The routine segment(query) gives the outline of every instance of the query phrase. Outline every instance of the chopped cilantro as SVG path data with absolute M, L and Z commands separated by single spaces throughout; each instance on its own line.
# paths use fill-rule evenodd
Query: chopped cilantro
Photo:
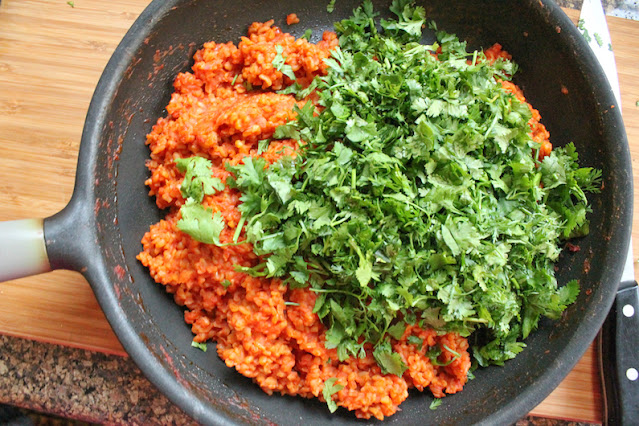
M 435 410 L 441 405 L 442 401 L 442 399 L 440 398 L 435 398 L 431 403 L 429 406 L 430 411 L 431 410 Z
M 205 158 L 194 156 L 196 157 L 183 158 L 175 160 L 175 164 L 180 172 L 185 173 L 185 176 L 180 188 L 182 196 L 186 199 L 191 199 L 198 203 L 203 200 L 204 195 L 209 195 L 224 189 L 224 185 L 219 178 L 211 177 L 211 162 Z
M 334 10 L 335 5 L 336 1 L 337 0 L 330 0 L 328 4 L 327 5 L 326 10 L 328 13 L 332 13 Z
M 300 38 L 308 40 L 310 40 L 310 39 L 312 35 L 312 31 L 311 29 L 307 29 L 303 35 Z
M 298 119 L 277 128 L 274 137 L 300 139 L 300 149 L 295 159 L 286 156 L 267 167 L 265 159 L 246 157 L 243 164 L 226 167 L 233 175 L 226 183 L 242 192 L 240 209 L 245 222 L 246 239 L 264 263 L 239 270 L 256 276 L 279 277 L 291 288 L 309 286 L 317 295 L 314 310 L 326 325 L 326 347 L 336 348 L 339 359 L 364 356 L 366 343 L 373 346 L 373 355 L 383 372 L 401 376 L 406 368 L 401 356 L 392 350 L 391 339 L 400 339 L 407 323 L 472 337 L 473 355 L 480 365 L 501 364 L 523 350 L 524 340 L 543 316 L 556 319 L 580 292 L 576 280 L 559 287 L 553 266 L 559 255 L 559 242 L 587 234 L 589 205 L 585 193 L 599 191 L 601 171 L 579 166 L 574 144 L 556 149 L 541 161 L 531 155 L 540 148 L 529 133 L 530 109 L 502 87 L 498 80 L 511 80 L 518 67 L 506 58 L 490 63 L 482 51 L 470 52 L 458 37 L 436 29 L 437 42 L 430 46 L 419 44 L 426 19 L 424 10 L 405 0 L 394 0 L 391 7 L 396 19 L 382 20 L 378 29 L 372 4 L 367 0 L 349 18 L 335 24 L 341 44 L 326 61 L 329 75 L 314 80 L 310 87 L 318 92 L 318 109 L 312 103 L 294 107 Z M 443 348 L 430 348 L 428 356 L 436 363 Z M 294 85 L 285 90 L 298 96 L 306 90 Z M 275 67 L 284 65 L 281 47 Z M 408 337 L 411 344 L 423 344 L 420 339 Z M 458 359 L 460 354 L 444 347 Z
M 258 149 L 257 154 L 259 155 L 263 154 L 267 150 L 271 140 L 269 139 L 264 139 L 259 141 L 258 142 Z
M 191 342 L 191 346 L 199 349 L 206 353 L 207 350 L 207 345 L 206 343 L 202 343 L 193 341 Z
M 205 195 L 210 195 L 225 188 L 220 179 L 211 176 L 211 162 L 203 157 L 178 158 L 175 162 L 179 171 L 186 174 L 180 188 L 182 195 L 186 200 L 185 204 L 180 208 L 181 218 L 177 223 L 177 228 L 186 233 L 196 240 L 204 243 L 220 245 L 219 236 L 225 225 L 224 220 L 219 212 L 213 213 L 211 209 L 203 207 L 201 203 Z
M 296 79 L 295 73 L 293 71 L 291 66 L 285 63 L 286 59 L 287 58 L 282 55 L 283 51 L 283 47 L 280 45 L 276 45 L 276 55 L 272 62 L 273 67 L 277 70 L 281 72 L 292 80 Z
M 578 22 L 578 29 L 581 31 L 582 35 L 587 42 L 589 44 L 592 39 L 586 27 L 585 26 L 585 21 L 582 19 L 581 18 Z
M 474 371 L 477 369 L 478 365 L 475 361 L 471 364 L 471 368 L 468 370 L 467 375 L 468 381 L 476 379 L 475 378 Z
M 412 335 L 407 338 L 408 343 L 415 344 L 413 345 L 417 346 L 419 350 L 423 345 L 423 339 L 413 335 Z
M 283 125 L 278 126 L 275 130 L 273 134 L 274 139 L 300 139 L 300 134 L 294 122 L 290 122 Z
M 373 351 L 373 355 L 378 364 L 381 368 L 383 374 L 394 374 L 401 377 L 407 368 L 400 355 L 392 351 L 390 343 L 387 340 L 382 343 L 377 345 Z
M 390 336 L 397 340 L 401 339 L 403 335 L 406 328 L 406 324 L 403 322 L 397 322 L 396 324 L 390 327 L 389 327 L 387 331 Z
M 454 351 L 444 344 L 444 349 L 449 352 L 452 353 L 454 357 L 447 362 L 443 364 L 438 358 L 442 353 L 442 349 L 438 346 L 434 346 L 429 349 L 426 354 L 429 358 L 432 364 L 438 366 L 446 366 L 451 364 L 455 360 L 460 358 L 462 356 L 458 352 Z
M 180 210 L 183 217 L 177 223 L 177 228 L 186 233 L 196 240 L 208 244 L 220 245 L 219 235 L 226 225 L 219 211 L 213 214 L 212 210 L 194 202 L 190 202 L 182 206 Z
M 454 358 L 455 360 L 461 358 L 461 355 L 457 352 L 448 347 L 446 344 L 443 344 L 444 349 L 446 349 L 446 350 L 454 355 Z
M 227 288 L 231 285 L 231 281 L 227 279 L 226 279 L 222 281 L 221 284 L 223 287 Z
M 75 7 L 75 5 L 74 1 L 67 1 L 67 5 L 68 5 L 73 8 Z
M 337 409 L 337 403 L 333 400 L 332 396 L 336 393 L 343 389 L 344 386 L 340 384 L 334 384 L 338 379 L 334 377 L 326 380 L 324 383 L 322 394 L 326 402 L 331 413 L 335 412 Z
M 599 47 L 603 47 L 603 40 L 601 36 L 598 33 L 594 33 L 593 35 Z

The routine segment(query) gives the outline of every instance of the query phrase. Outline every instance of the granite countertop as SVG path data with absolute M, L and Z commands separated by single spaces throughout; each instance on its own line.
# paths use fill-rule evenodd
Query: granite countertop
M 130 358 L 112 355 L 0 335 L 0 402 L 62 417 L 97 423 L 156 424 L 192 424 L 192 420 L 165 397 L 145 378 Z M 639 19 L 639 0 L 611 0 L 603 1 L 607 14 L 630 19 Z M 517 422 L 517 426 L 560 424 L 576 425 L 581 424 L 555 420 L 529 417 Z M 582 1 L 563 0 L 557 2 L 560 6 L 579 9 Z
M 155 424 L 187 424 L 195 423 L 145 378 L 130 358 L 112 355 L 6 336 L 0 336 L 0 402 L 62 417 L 98 423 Z
M 639 0 L 602 0 L 602 1 L 606 14 L 610 16 L 614 16 L 628 19 L 639 20 Z M 563 7 L 575 9 L 580 9 L 584 0 L 559 0 L 555 2 Z
M 171 424 L 196 424 L 188 416 L 159 392 L 142 374 L 130 358 L 106 354 L 0 335 L 0 403 L 6 403 L 31 410 L 93 423 L 162 425 Z M 552 425 L 583 426 L 588 424 L 529 416 L 517 422 L 516 426 L 548 426 Z

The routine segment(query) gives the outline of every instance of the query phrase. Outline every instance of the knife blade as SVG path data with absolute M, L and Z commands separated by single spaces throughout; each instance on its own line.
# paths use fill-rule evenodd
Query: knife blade
M 599 352 L 599 363 L 602 380 L 604 400 L 604 425 L 630 425 L 639 423 L 639 288 L 635 279 L 632 246 L 632 241 L 630 241 L 622 275 L 615 301 L 597 339 Z M 621 113 L 621 103 L 620 88 L 612 44 L 603 8 L 600 0 L 584 0 L 580 14 L 579 27 L 604 71 L 616 100 L 616 106 Z

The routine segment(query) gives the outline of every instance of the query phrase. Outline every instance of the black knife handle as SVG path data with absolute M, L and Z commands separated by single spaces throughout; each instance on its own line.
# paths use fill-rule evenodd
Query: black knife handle
M 602 328 L 599 341 L 600 345 L 600 368 L 604 392 L 604 425 L 639 425 L 639 289 L 636 283 L 631 287 L 620 290 L 617 294 L 615 302 Z

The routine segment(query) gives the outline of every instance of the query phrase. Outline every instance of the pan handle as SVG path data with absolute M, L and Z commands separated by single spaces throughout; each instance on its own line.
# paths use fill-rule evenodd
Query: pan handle
M 38 274 L 58 269 L 74 270 L 84 273 L 92 260 L 95 262 L 97 257 L 94 230 L 94 224 L 91 220 L 92 209 L 87 195 L 77 196 L 77 189 L 69 204 L 61 211 L 45 219 L 28 219 L 0 222 L 0 282 Z
M 0 222 L 0 282 L 50 271 L 51 267 L 48 257 L 44 238 L 43 219 L 24 219 L 11 221 Z

